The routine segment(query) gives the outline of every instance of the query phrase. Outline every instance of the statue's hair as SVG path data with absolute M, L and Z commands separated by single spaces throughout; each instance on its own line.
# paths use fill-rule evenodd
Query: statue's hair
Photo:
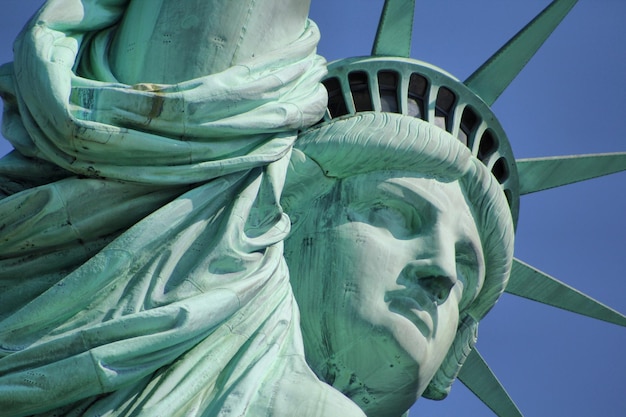
M 444 361 L 424 394 L 427 398 L 438 399 L 445 398 L 465 359 L 475 343 L 478 322 L 490 310 L 506 287 L 512 263 L 514 230 L 511 214 L 506 198 L 497 181 L 489 171 L 462 143 L 445 131 L 420 119 L 397 114 L 364 112 L 314 127 L 301 135 L 296 143 L 282 198 L 283 207 L 287 213 L 296 215 L 307 207 L 311 201 L 327 192 L 334 180 L 377 171 L 408 171 L 444 182 L 459 181 L 476 222 L 484 252 L 486 269 L 485 282 L 480 293 L 467 309 L 461 311 L 457 335 Z

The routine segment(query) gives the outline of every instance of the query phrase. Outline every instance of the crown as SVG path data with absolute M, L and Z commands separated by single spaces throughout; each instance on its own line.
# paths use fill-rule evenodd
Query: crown
M 419 118 L 448 132 L 469 148 L 473 156 L 482 162 L 498 181 L 506 197 L 515 223 L 519 212 L 519 182 L 515 160 L 506 134 L 488 105 L 464 84 L 447 72 L 430 64 L 409 58 L 395 57 L 362 57 L 338 60 L 328 66 L 329 73 L 323 82 L 328 92 L 328 106 L 324 117 L 319 123 L 328 123 L 340 118 L 350 117 L 361 112 L 378 112 L 395 113 L 410 117 Z

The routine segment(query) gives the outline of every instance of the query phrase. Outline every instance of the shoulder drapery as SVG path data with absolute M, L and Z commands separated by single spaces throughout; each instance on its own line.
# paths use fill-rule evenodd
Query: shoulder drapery
M 0 415 L 182 415 L 294 415 L 291 402 L 277 394 L 285 384 L 307 386 L 308 400 L 320 404 L 337 395 L 317 380 L 304 361 L 297 315 L 282 251 L 282 242 L 289 230 L 289 221 L 278 202 L 291 149 L 298 130 L 319 120 L 325 107 L 325 92 L 319 81 L 324 74 L 324 61 L 315 54 L 319 31 L 310 21 L 299 39 L 279 51 L 269 53 L 219 73 L 171 85 L 125 85 L 114 79 L 107 61 L 107 47 L 127 1 L 49 1 L 24 29 L 15 43 L 15 62 L 0 68 L 0 91 L 5 102 L 4 133 L 17 150 L 0 160 L 0 410 Z
M 127 85 L 116 82 L 108 63 L 108 45 L 123 11 L 124 1 L 108 2 L 59 0 L 50 2 L 31 21 L 15 42 L 15 62 L 1 68 L 0 84 L 10 108 L 6 116 L 6 135 L 16 148 L 25 155 L 38 157 L 76 174 L 150 184 L 186 184 L 198 182 L 273 162 L 285 154 L 293 141 L 294 132 L 319 120 L 325 105 L 325 91 L 319 82 L 325 71 L 324 60 L 314 53 L 320 33 L 311 21 L 299 39 L 283 48 L 229 68 L 222 72 L 172 85 L 139 84 Z

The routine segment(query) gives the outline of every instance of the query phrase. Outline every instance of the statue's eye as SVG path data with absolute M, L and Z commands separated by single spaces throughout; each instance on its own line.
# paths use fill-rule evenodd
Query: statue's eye
M 463 295 L 458 309 L 461 311 L 469 306 L 481 290 L 483 280 L 480 276 L 482 273 L 478 260 L 479 252 L 474 248 L 472 244 L 465 242 L 459 242 L 456 246 L 455 251 L 457 280 L 463 283 Z
M 365 223 L 380 228 L 387 229 L 394 237 L 403 238 L 418 235 L 423 227 L 423 219 L 414 207 L 404 202 L 388 201 L 378 201 L 373 203 L 367 204 L 360 203 L 351 205 L 348 210 L 348 216 L 349 220 Z

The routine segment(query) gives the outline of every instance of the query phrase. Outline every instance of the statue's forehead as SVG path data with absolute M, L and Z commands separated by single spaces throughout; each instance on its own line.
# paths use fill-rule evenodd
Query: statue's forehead
M 390 198 L 407 199 L 419 197 L 430 202 L 439 209 L 443 210 L 450 205 L 461 202 L 465 203 L 465 196 L 458 180 L 445 180 L 409 171 L 386 170 L 372 172 L 351 176 L 341 180 L 343 198 L 378 198 L 382 195 Z

